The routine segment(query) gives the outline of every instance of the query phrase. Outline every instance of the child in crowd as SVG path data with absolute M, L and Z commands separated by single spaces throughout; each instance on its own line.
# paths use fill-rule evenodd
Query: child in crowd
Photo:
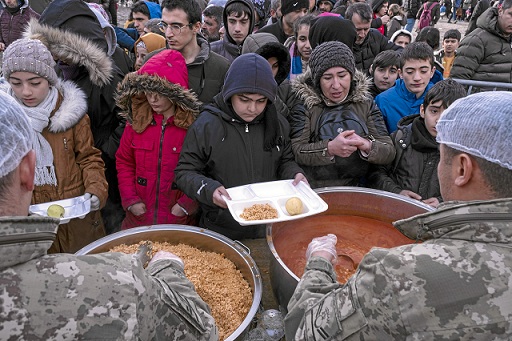
M 433 207 L 437 207 L 442 201 L 437 173 L 437 167 L 440 155 L 436 138 L 437 134 L 436 124 L 443 111 L 449 107 L 454 101 L 465 96 L 466 92 L 463 86 L 450 78 L 436 83 L 428 92 L 420 108 L 420 114 L 408 116 L 401 119 L 398 125 L 398 130 L 391 135 L 396 149 L 396 156 L 393 163 L 385 166 L 378 166 L 370 175 L 369 180 L 372 187 L 406 196 L 413 199 L 420 200 Z
M 166 40 L 163 36 L 153 33 L 146 33 L 139 38 L 135 43 L 134 49 L 135 55 L 136 60 L 135 61 L 134 67 L 136 71 L 142 67 L 144 60 L 149 53 L 159 49 L 165 48 L 166 44 Z
M 435 61 L 442 66 L 443 70 L 443 77 L 448 78 L 456 55 L 456 49 L 458 48 L 461 38 L 461 33 L 456 29 L 451 29 L 446 31 L 443 37 L 442 48 L 434 53 Z
M 119 185 L 123 208 L 127 211 L 121 227 L 125 229 L 138 226 L 158 224 L 191 224 L 197 204 L 173 186 L 174 172 L 188 127 L 194 122 L 199 110 L 200 104 L 194 94 L 188 90 L 188 73 L 184 58 L 178 51 L 167 49 L 149 59 L 138 71 L 127 75 L 119 87 L 118 106 L 124 111 L 128 123 L 123 133 L 116 157 Z
M 374 97 L 386 90 L 394 86 L 398 76 L 398 71 L 400 67 L 400 55 L 397 51 L 387 50 L 379 53 L 375 58 L 369 70 L 370 75 L 372 78 L 372 83 L 370 87 L 370 94 Z
M 390 18 L 389 22 L 387 24 L 387 30 L 386 37 L 391 38 L 395 32 L 401 30 L 401 28 L 407 24 L 407 18 L 406 14 L 397 3 L 389 5 L 388 14 Z
M 28 0 L 1 0 L 2 5 L 3 8 L 0 15 L 0 52 L 5 50 L 12 42 L 22 37 L 23 33 L 31 18 L 39 19 L 40 15 L 31 8 Z
M 415 41 L 418 42 L 425 42 L 435 51 L 439 48 L 440 44 L 440 30 L 434 27 L 429 26 L 420 30 L 417 36 Z
M 390 134 L 397 129 L 398 121 L 403 117 L 413 114 L 418 113 L 421 105 L 427 92 L 433 85 L 431 79 L 435 71 L 433 51 L 431 47 L 425 42 L 415 42 L 410 44 L 402 51 L 400 59 L 401 67 L 399 71 L 400 79 L 397 80 L 395 86 L 383 92 L 375 97 L 375 101 L 381 111 L 387 127 Z
M 309 40 L 309 33 L 311 22 L 314 16 L 310 15 L 307 15 L 296 20 L 294 24 L 294 35 L 285 42 L 285 46 L 289 49 L 291 60 L 290 80 L 295 79 L 298 75 L 303 74 L 306 70 L 312 49 Z
M 235 221 L 228 209 L 223 197 L 230 198 L 226 188 L 254 183 L 284 179 L 294 179 L 294 185 L 301 181 L 307 182 L 302 170 L 296 163 L 292 152 L 290 140 L 287 133 L 288 125 L 285 118 L 277 113 L 273 102 L 277 95 L 277 85 L 267 60 L 254 53 L 246 53 L 236 58 L 229 67 L 221 93 L 214 97 L 213 103 L 206 105 L 198 118 L 189 129 L 181 151 L 179 163 L 175 171 L 177 184 L 186 194 L 200 202 L 202 214 L 199 226 L 218 232 L 232 239 L 257 238 L 265 237 L 265 225 L 241 226 Z
M 402 29 L 397 31 L 391 36 L 390 41 L 404 48 L 413 41 L 413 38 L 412 33 L 404 29 Z
M 33 39 L 23 38 L 12 43 L 5 51 L 3 57 L 3 75 L 8 82 L 3 89 L 20 103 L 29 117 L 33 128 L 34 140 L 33 148 L 36 152 L 35 188 L 33 192 L 32 204 L 37 204 L 83 196 L 90 201 L 91 212 L 82 219 L 76 218 L 65 224 L 59 226 L 56 238 L 48 252 L 52 253 L 73 252 L 106 235 L 99 209 L 106 204 L 108 186 L 104 172 L 104 163 L 101 158 L 101 151 L 95 148 L 87 111 L 87 103 L 85 93 L 72 82 L 59 79 L 54 69 L 55 63 L 51 53 L 41 41 Z

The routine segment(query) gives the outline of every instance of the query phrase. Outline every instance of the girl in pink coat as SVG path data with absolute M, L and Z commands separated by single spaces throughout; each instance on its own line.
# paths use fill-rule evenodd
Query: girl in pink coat
M 155 224 L 193 224 L 192 218 L 198 204 L 173 186 L 174 173 L 187 129 L 194 121 L 199 111 L 200 103 L 192 92 L 188 90 L 188 74 L 185 60 L 179 52 L 172 50 L 164 50 L 147 61 L 137 72 L 126 75 L 120 86 L 120 94 L 117 98 L 117 104 L 124 111 L 127 122 L 116 157 L 120 193 L 126 216 L 122 224 L 122 229 Z

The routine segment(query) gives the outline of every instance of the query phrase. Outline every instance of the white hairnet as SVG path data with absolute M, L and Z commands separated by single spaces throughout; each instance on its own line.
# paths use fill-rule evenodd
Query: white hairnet
M 455 101 L 449 108 L 444 111 L 436 125 L 437 133 L 437 142 L 444 144 L 454 149 L 459 150 L 512 170 L 512 93 L 502 91 L 478 93 Z
M 0 91 L 0 179 L 12 171 L 20 164 L 22 159 L 32 148 L 32 142 L 33 130 L 25 113 L 21 106 L 10 96 L 2 91 Z

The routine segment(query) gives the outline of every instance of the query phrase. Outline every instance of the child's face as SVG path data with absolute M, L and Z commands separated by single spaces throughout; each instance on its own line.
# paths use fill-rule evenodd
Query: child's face
M 272 72 L 274 78 L 275 78 L 279 70 L 279 65 L 278 61 L 276 57 L 271 57 L 267 59 L 267 60 L 270 65 Z
M 395 44 L 403 47 L 404 49 L 410 42 L 410 37 L 403 35 L 399 35 L 395 40 L 394 42 Z
M 148 102 L 154 111 L 158 114 L 164 115 L 168 115 L 174 113 L 174 105 L 168 98 L 157 93 L 148 92 L 146 95 Z
M 445 53 L 451 54 L 455 52 L 459 45 L 459 41 L 457 39 L 453 38 L 443 39 L 443 49 Z
M 377 14 L 378 14 L 379 17 L 382 17 L 386 15 L 388 11 L 388 4 L 390 3 L 386 2 L 385 2 L 379 10 Z
M 311 46 L 308 38 L 310 26 L 308 25 L 301 25 L 297 35 L 297 40 L 296 42 L 298 51 L 304 60 L 308 61 L 310 57 L 311 51 Z
M 437 135 L 436 125 L 441 115 L 444 111 L 446 109 L 443 105 L 442 101 L 440 100 L 436 102 L 430 102 L 430 103 L 425 110 L 423 103 L 420 109 L 420 114 L 424 119 L 427 130 L 433 137 L 436 137 Z
M 139 70 L 142 67 L 144 59 L 147 56 L 148 52 L 146 48 L 138 47 L 137 46 L 137 51 L 135 65 L 135 70 Z
M 398 67 L 393 65 L 386 67 L 377 67 L 375 68 L 373 77 L 374 83 L 379 90 L 384 91 L 392 87 L 398 77 Z
M 15 95 L 26 107 L 35 107 L 45 100 L 49 93 L 50 87 L 48 80 L 35 74 L 30 72 L 18 71 L 19 72 L 14 72 L 10 75 L 8 80 Z
M 404 82 L 407 89 L 411 92 L 415 94 L 418 99 L 423 93 L 435 71 L 435 67 L 431 66 L 430 61 L 426 60 L 411 59 L 406 61 L 403 67 L 400 71 L 400 75 Z
M 264 111 L 267 104 L 268 99 L 264 96 L 259 94 L 253 93 L 246 93 L 244 94 L 236 94 L 231 97 L 231 102 L 233 109 L 238 116 L 248 123 L 253 121 L 257 117 Z

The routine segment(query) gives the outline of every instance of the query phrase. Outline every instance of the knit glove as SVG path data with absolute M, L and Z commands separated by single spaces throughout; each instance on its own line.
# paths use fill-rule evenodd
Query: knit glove
M 184 267 L 184 263 L 182 259 L 176 255 L 170 252 L 164 251 L 157 251 L 159 252 L 155 253 L 148 265 L 148 266 L 152 264 L 161 259 L 169 259 L 175 261 L 180 266 L 183 271 Z
M 308 262 L 312 254 L 313 253 L 322 251 L 329 253 L 333 258 L 328 260 L 334 263 L 337 259 L 337 252 L 336 248 L 337 238 L 334 234 L 330 234 L 320 237 L 314 238 L 309 244 L 306 253 L 306 259 Z
M 90 200 L 90 210 L 93 211 L 99 210 L 100 206 L 100 201 L 98 197 L 89 193 L 85 193 L 84 197 L 86 201 L 87 200 Z

